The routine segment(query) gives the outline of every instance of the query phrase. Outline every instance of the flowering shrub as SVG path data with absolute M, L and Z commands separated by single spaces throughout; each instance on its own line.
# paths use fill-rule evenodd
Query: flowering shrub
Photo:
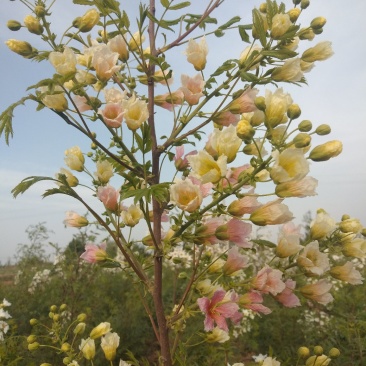
M 83 204 L 95 221 L 70 211 L 66 214 L 65 225 L 76 228 L 97 224 L 103 227 L 120 252 L 116 258 L 108 254 L 104 243 L 88 243 L 81 258 L 89 263 L 121 269 L 131 276 L 150 321 L 158 345 L 159 355 L 157 362 L 162 365 L 184 364 L 186 349 L 202 343 L 225 343 L 230 341 L 234 327 L 246 322 L 245 314 L 248 309 L 256 313 L 270 314 L 272 301 L 291 308 L 313 303 L 328 305 L 333 299 L 331 292 L 333 279 L 354 284 L 362 284 L 362 276 L 349 258 L 363 258 L 366 248 L 363 226 L 358 219 L 345 216 L 338 223 L 323 210 L 319 210 L 311 226 L 309 239 L 302 243 L 299 229 L 290 221 L 294 218 L 285 201 L 289 197 L 302 198 L 316 194 L 317 180 L 309 175 L 310 161 L 321 162 L 337 156 L 342 152 L 342 142 L 333 140 L 312 147 L 312 136 L 330 134 L 330 126 L 322 125 L 315 128 L 309 120 L 298 121 L 302 111 L 283 87 L 282 83 L 301 84 L 315 63 L 329 58 L 333 53 L 330 42 L 322 42 L 301 52 L 301 46 L 323 31 L 326 19 L 319 16 L 303 28 L 298 18 L 309 5 L 309 0 L 295 0 L 288 5 L 269 0 L 252 11 L 252 24 L 242 24 L 240 17 L 235 17 L 218 26 L 214 15 L 222 0 L 209 1 L 201 15 L 192 14 L 190 3 L 165 0 L 140 5 L 136 25 L 117 1 L 73 0 L 73 4 L 93 6 L 76 18 L 60 38 L 52 33 L 50 20 L 52 4 L 39 0 L 33 5 L 24 1 L 33 13 L 24 20 L 26 30 L 45 41 L 48 47 L 40 51 L 27 42 L 12 39 L 7 42 L 9 49 L 26 58 L 50 63 L 56 72 L 32 87 L 33 92 L 1 113 L 0 129 L 8 143 L 11 134 L 13 109 L 28 100 L 35 101 L 39 109 L 47 108 L 91 142 L 91 151 L 84 153 L 78 145 L 65 150 L 65 167 L 53 177 L 27 177 L 12 191 L 15 197 L 39 181 L 49 181 L 55 185 L 44 193 L 44 197 L 59 194 L 71 196 Z M 246 48 L 218 66 L 209 62 L 208 36 L 223 37 L 229 32 L 238 32 Z M 75 349 L 69 328 L 56 342 L 62 341 L 56 351 L 67 352 L 66 364 L 75 365 L 81 357 L 93 364 L 95 345 L 93 332 Z M 183 251 L 187 265 L 178 277 L 184 282 L 172 305 L 163 295 L 165 264 L 180 263 L 179 251 Z M 102 338 L 102 348 L 108 361 L 113 362 L 119 338 L 103 323 L 96 331 Z M 339 355 L 334 350 L 327 355 L 318 347 L 313 354 L 303 349 L 297 364 L 326 365 Z M 255 238 L 253 228 L 283 224 L 277 240 Z M 201 322 L 201 331 L 190 334 L 186 331 L 192 322 Z M 252 252 L 265 249 L 264 261 L 253 260 Z M 262 359 L 264 365 L 280 365 L 273 356 Z M 23 24 L 10 20 L 8 27 L 17 32 Z M 173 77 L 181 72 L 181 84 L 175 91 Z M 90 186 L 92 196 L 84 196 L 81 185 Z M 43 344 L 29 341 L 29 350 L 38 349 Z M 60 317 L 51 310 L 53 322 L 58 325 Z M 185 61 L 176 56 L 178 50 L 185 53 Z

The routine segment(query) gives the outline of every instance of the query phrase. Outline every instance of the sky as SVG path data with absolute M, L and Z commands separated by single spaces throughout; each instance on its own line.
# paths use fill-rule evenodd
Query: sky
M 311 163 L 310 175 L 319 180 L 317 196 L 300 199 L 285 199 L 287 204 L 299 223 L 308 210 L 314 216 L 317 209 L 322 208 L 338 221 L 344 213 L 359 218 L 366 227 L 366 142 L 366 115 L 364 107 L 366 94 L 364 88 L 366 77 L 365 49 L 360 41 L 366 30 L 364 19 L 366 4 L 365 0 L 355 0 L 347 4 L 342 0 L 312 0 L 310 6 L 303 14 L 300 23 L 306 25 L 317 16 L 324 16 L 327 20 L 324 30 L 309 47 L 321 41 L 330 40 L 335 54 L 329 60 L 320 63 L 306 76 L 308 83 L 300 88 L 285 84 L 283 89 L 291 94 L 295 103 L 299 104 L 302 110 L 302 119 L 309 119 L 316 125 L 327 123 L 333 128 L 330 135 L 314 140 L 315 145 L 331 140 L 341 140 L 343 144 L 343 154 L 324 163 Z M 63 222 L 66 211 L 73 210 L 81 214 L 85 213 L 85 209 L 65 195 L 42 199 L 41 194 L 49 187 L 44 183 L 37 184 L 15 200 L 10 191 L 23 179 L 31 175 L 52 176 L 64 165 L 64 151 L 74 145 L 78 145 L 87 150 L 90 145 L 49 111 L 35 112 L 35 104 L 29 103 L 16 109 L 13 122 L 14 136 L 8 147 L 2 137 L 0 141 L 0 264 L 12 260 L 20 243 L 28 243 L 26 228 L 44 222 L 51 233 L 49 240 L 65 247 L 77 230 L 64 227 Z M 0 76 L 2 87 L 0 102 L 0 112 L 26 94 L 26 88 L 44 78 L 52 76 L 54 69 L 45 62 L 41 63 L 31 62 L 9 51 L 5 45 L 6 40 L 12 38 L 27 40 L 38 48 L 42 48 L 40 41 L 25 31 L 12 32 L 5 26 L 9 19 L 21 20 L 30 12 L 18 1 L 2 0 L 0 18 Z M 52 26 L 56 34 L 65 28 L 64 24 L 85 12 L 86 7 L 73 5 L 71 0 L 57 0 L 53 12 Z M 241 16 L 243 24 L 251 23 L 251 9 L 263 2 L 255 0 L 229 0 L 219 9 L 219 17 L 225 21 L 236 15 Z M 225 58 L 237 58 L 246 45 L 234 37 L 227 37 L 224 45 L 219 46 L 214 39 L 208 38 L 210 52 L 208 57 L 215 61 Z M 134 10 L 137 0 L 124 1 L 127 13 Z M 177 52 L 177 57 L 184 58 L 183 50 Z M 285 0 L 286 7 L 290 8 L 291 1 Z M 199 7 L 209 2 L 201 0 Z

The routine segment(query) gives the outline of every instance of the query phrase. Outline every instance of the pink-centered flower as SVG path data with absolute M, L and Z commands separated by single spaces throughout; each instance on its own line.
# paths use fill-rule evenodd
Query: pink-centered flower
M 248 257 L 245 256 L 240 254 L 239 251 L 238 247 L 233 247 L 227 252 L 228 256 L 226 261 L 223 267 L 222 268 L 223 273 L 229 276 L 242 269 L 247 266 L 248 262 Z
M 197 228 L 195 232 L 195 242 L 199 244 L 210 245 L 217 244 L 219 241 L 215 234 L 217 228 L 224 223 L 224 219 L 220 216 L 221 217 L 215 217 L 205 220 L 202 224 L 202 225 Z
M 232 112 L 228 111 L 220 111 L 222 112 L 215 113 L 212 118 L 213 122 L 217 124 L 223 126 L 227 126 L 225 127 L 232 125 L 236 126 L 240 119 L 240 118 L 239 114 L 233 114 Z
M 166 93 L 162 95 L 158 95 L 154 97 L 154 104 L 170 111 L 172 111 L 174 107 L 178 105 L 182 105 L 184 101 L 184 96 L 183 91 L 179 89 L 175 91 L 170 93 Z
M 254 101 L 259 90 L 255 89 L 248 88 L 237 98 L 232 101 L 225 109 L 225 110 L 229 111 L 234 114 L 237 114 L 253 112 L 258 108 L 255 105 Z
M 85 246 L 85 252 L 81 254 L 80 258 L 84 260 L 89 263 L 95 263 L 100 262 L 105 260 L 108 256 L 106 252 L 106 243 L 104 242 L 99 245 L 96 245 L 92 243 L 87 243 Z
M 249 192 L 248 190 L 248 195 L 243 197 L 243 198 L 233 201 L 228 207 L 228 212 L 229 214 L 234 216 L 239 217 L 243 216 L 245 214 L 249 214 L 253 213 L 256 209 L 260 207 L 261 205 L 258 201 L 256 196 L 252 195 L 254 192 L 254 190 L 250 190 Z
M 262 294 L 256 291 L 251 291 L 239 297 L 239 305 L 243 307 L 244 308 L 249 309 L 255 312 L 265 314 L 265 315 L 269 314 L 273 311 L 272 310 L 262 304 L 263 302 L 263 298 Z
M 119 206 L 119 190 L 117 190 L 113 187 L 109 185 L 105 186 L 102 186 L 98 187 L 97 194 L 97 196 L 107 209 L 111 211 L 117 211 Z
M 226 319 L 231 319 L 234 324 L 239 322 L 242 316 L 242 315 L 239 311 L 239 307 L 237 303 L 238 299 L 238 295 L 234 292 L 227 292 L 221 288 L 215 292 L 211 299 L 206 297 L 200 298 L 197 301 L 200 309 L 205 315 L 204 327 L 205 331 L 209 331 L 214 329 L 215 322 L 219 328 L 227 332 L 228 332 L 228 327 Z
M 251 248 L 253 244 L 249 242 L 248 239 L 250 236 L 252 229 L 251 224 L 247 223 L 235 218 L 234 218 L 230 220 L 225 224 L 220 226 L 216 229 L 215 235 L 218 239 L 224 241 L 228 240 L 228 241 L 233 243 L 239 247 L 246 248 Z
M 73 98 L 73 100 L 75 104 L 77 110 L 82 113 L 83 112 L 88 111 L 86 110 L 91 110 L 92 108 L 88 103 L 87 105 L 87 101 L 86 97 L 82 96 L 75 95 Z
M 183 74 L 181 78 L 182 85 L 180 89 L 183 92 L 184 96 L 184 100 L 190 105 L 194 105 L 198 104 L 199 100 L 203 95 L 203 93 L 202 93 L 205 83 L 203 79 L 201 74 L 197 74 L 197 75 L 193 77 Z
M 296 282 L 290 279 L 288 279 L 285 283 L 286 287 L 285 288 L 282 292 L 275 296 L 275 299 L 279 302 L 286 307 L 292 308 L 294 307 L 301 306 L 300 300 L 299 299 L 293 292 L 296 286 Z
M 102 117 L 104 121 L 107 126 L 113 128 L 117 128 L 121 126 L 123 120 L 124 112 L 124 111 L 121 104 L 119 103 L 107 103 L 102 111 L 101 108 L 98 112 Z
M 189 164 L 188 159 L 187 161 L 187 156 L 193 155 L 197 154 L 197 151 L 195 150 L 188 153 L 184 156 L 184 145 L 180 146 L 177 146 L 176 149 L 176 153 L 173 159 L 174 161 L 175 166 L 178 171 L 183 171 L 188 168 Z
M 282 280 L 282 274 L 281 270 L 273 269 L 267 265 L 259 271 L 257 275 L 252 281 L 253 288 L 265 294 L 269 293 L 273 295 L 276 295 L 282 292 L 286 287 L 285 283 Z

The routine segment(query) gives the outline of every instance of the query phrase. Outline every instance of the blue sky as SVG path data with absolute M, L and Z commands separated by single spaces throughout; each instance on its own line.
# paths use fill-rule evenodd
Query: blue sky
M 300 88 L 284 85 L 284 89 L 291 93 L 295 103 L 299 104 L 303 111 L 301 118 L 313 121 L 314 125 L 329 123 L 332 128 L 332 134 L 315 140 L 314 144 L 336 139 L 343 141 L 344 151 L 340 156 L 325 163 L 312 163 L 310 175 L 319 180 L 318 196 L 301 199 L 288 199 L 286 202 L 299 222 L 307 211 L 314 213 L 319 208 L 324 208 L 338 221 L 343 213 L 360 218 L 366 227 L 366 166 L 366 116 L 364 106 L 366 95 L 364 89 L 366 78 L 365 49 L 361 40 L 366 31 L 364 19 L 366 4 L 365 0 L 355 0 L 346 5 L 343 0 L 312 0 L 300 23 L 306 25 L 316 16 L 325 16 L 328 21 L 323 32 L 309 47 L 323 40 L 331 40 L 335 54 L 330 60 L 320 63 L 307 75 L 308 85 Z M 48 111 L 35 112 L 35 104 L 30 103 L 16 109 L 14 121 L 14 138 L 7 147 L 3 138 L 0 142 L 0 227 L 1 231 L 0 258 L 2 264 L 13 257 L 18 243 L 27 243 L 25 228 L 43 221 L 54 233 L 49 239 L 64 247 L 76 232 L 73 228 L 65 229 L 62 223 L 66 210 L 74 210 L 84 214 L 85 209 L 66 197 L 56 196 L 42 200 L 40 196 L 46 188 L 46 184 L 39 184 L 14 200 L 9 192 L 22 179 L 31 175 L 53 176 L 63 166 L 64 150 L 76 144 L 88 150 L 89 143 L 81 139 L 79 135 Z M 6 22 L 10 19 L 22 20 L 29 11 L 18 1 L 2 0 L 0 17 L 0 77 L 2 88 L 0 103 L 0 112 L 23 96 L 28 86 L 53 74 L 53 68 L 45 62 L 39 64 L 22 58 L 8 50 L 4 43 L 9 38 L 31 40 L 35 47 L 41 48 L 40 44 L 24 30 L 12 32 L 7 29 Z M 235 15 L 241 16 L 244 24 L 250 22 L 252 6 L 258 6 L 263 1 L 249 0 L 227 0 L 227 4 L 220 9 L 220 17 L 226 20 Z M 64 29 L 63 24 L 84 13 L 86 7 L 74 7 L 71 0 L 57 0 L 53 13 L 57 15 L 51 23 L 55 30 Z M 246 45 L 228 37 L 224 48 L 217 46 L 213 39 L 209 40 L 210 56 L 215 61 L 223 57 L 228 58 L 237 57 Z M 125 2 L 129 8 L 138 1 Z M 291 1 L 284 1 L 288 7 Z

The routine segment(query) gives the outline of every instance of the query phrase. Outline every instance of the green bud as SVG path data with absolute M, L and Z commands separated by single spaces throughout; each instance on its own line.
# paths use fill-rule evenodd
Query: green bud
M 52 318 L 54 322 L 58 322 L 60 318 L 60 315 L 59 314 L 55 314 Z
M 312 125 L 311 121 L 307 120 L 303 120 L 298 126 L 299 131 L 302 132 L 308 132 L 312 129 Z
M 49 318 L 53 319 L 53 318 L 55 314 L 53 312 L 49 312 L 48 317 L 49 315 Z
M 257 108 L 262 111 L 265 111 L 266 108 L 265 99 L 264 97 L 256 97 L 254 102 Z
M 33 343 L 35 342 L 37 338 L 36 335 L 29 335 L 27 338 L 27 343 Z
M 323 28 L 319 28 L 317 29 L 313 29 L 314 34 L 318 35 L 323 33 Z
M 303 148 L 309 146 L 311 142 L 311 137 L 309 134 L 305 133 L 299 133 L 293 140 L 294 143 L 296 148 Z
M 43 32 L 43 26 L 42 26 L 37 18 L 31 15 L 27 15 L 24 19 L 24 24 L 30 33 L 36 34 L 37 35 L 41 35 Z
M 321 29 L 326 23 L 326 18 L 322 17 L 317 17 L 313 19 L 310 25 L 313 30 L 317 29 Z
M 290 105 L 287 111 L 287 116 L 291 119 L 296 119 L 301 115 L 301 111 L 300 107 L 296 104 L 291 104 L 293 105 Z
M 24 57 L 29 57 L 33 55 L 35 51 L 31 45 L 27 42 L 13 39 L 9 39 L 6 43 L 6 44 L 10 50 Z
M 83 322 L 79 322 L 81 323 L 78 323 L 74 329 L 73 333 L 76 334 L 83 334 L 85 330 L 86 324 Z
M 307 347 L 304 346 L 299 348 L 297 353 L 300 358 L 306 358 L 310 355 L 310 351 L 308 347 Z
M 65 311 L 67 307 L 67 304 L 62 304 L 60 307 L 60 311 Z
M 29 351 L 33 351 L 39 348 L 40 346 L 41 345 L 37 342 L 33 342 L 33 343 L 28 344 L 28 349 Z
M 22 27 L 21 23 L 15 20 L 9 20 L 7 23 L 7 27 L 12 31 L 17 31 Z
M 330 133 L 331 131 L 331 130 L 330 126 L 326 124 L 321 124 L 323 125 L 320 125 L 316 128 L 315 133 L 322 136 L 322 135 L 326 135 Z
M 68 365 L 73 361 L 72 358 L 68 357 L 65 357 L 63 360 L 63 364 Z
M 84 322 L 86 320 L 87 316 L 85 313 L 82 313 L 77 316 L 77 321 L 80 322 Z
M 310 5 L 310 1 L 308 0 L 301 0 L 301 1 L 300 5 L 301 9 L 305 9 Z
M 260 12 L 265 13 L 267 12 L 267 5 L 266 3 L 262 3 L 261 5 L 260 3 L 259 10 Z
M 329 352 L 329 357 L 333 359 L 336 358 L 338 358 L 340 356 L 340 352 L 338 348 L 332 348 Z
M 296 5 L 300 4 L 301 0 L 293 0 L 293 4 Z
M 182 272 L 178 274 L 178 278 L 181 279 L 186 279 L 188 277 L 186 272 Z
M 91 149 L 96 150 L 97 149 L 97 145 L 93 142 L 92 144 L 91 142 Z
M 176 257 L 175 256 L 172 260 L 174 264 L 181 264 L 182 262 L 182 258 Z
M 45 16 L 46 14 L 46 10 L 44 6 L 42 5 L 37 5 L 34 10 L 34 11 L 37 16 L 37 17 L 41 18 Z
M 325 161 L 337 156 L 342 152 L 343 146 L 341 142 L 336 140 L 334 140 L 315 147 L 309 154 L 309 158 L 314 161 Z
M 47 363 L 43 363 L 39 366 L 53 366 L 51 364 Z
M 29 322 L 31 326 L 35 326 L 38 322 L 38 320 L 34 318 L 32 318 L 32 320 L 31 318 Z
M 314 354 L 317 356 L 321 356 L 323 353 L 323 347 L 319 346 L 315 346 L 314 349 Z
M 350 216 L 347 214 L 343 214 L 341 220 L 344 221 L 350 219 Z
M 50 308 L 51 313 L 52 312 L 56 312 L 57 310 L 57 306 L 56 305 L 52 305 Z

